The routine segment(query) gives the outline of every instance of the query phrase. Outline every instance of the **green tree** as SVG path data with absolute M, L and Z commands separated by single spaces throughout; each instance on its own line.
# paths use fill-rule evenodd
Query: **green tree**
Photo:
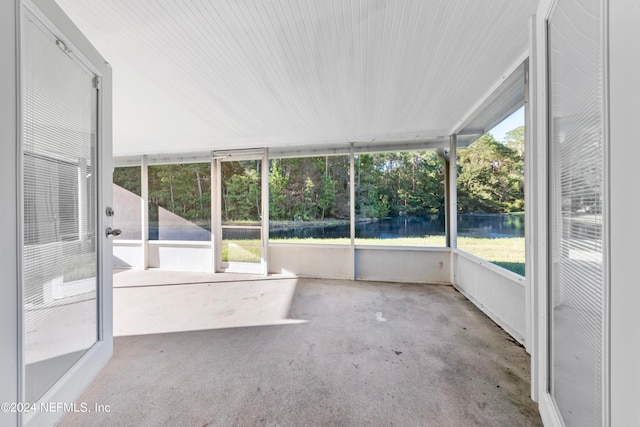
M 249 161 L 247 164 L 231 165 L 224 171 L 222 187 L 223 197 L 223 216 L 226 221 L 258 221 L 261 216 L 261 181 L 260 172 Z M 239 162 L 227 162 L 230 164 Z
M 270 217 L 274 220 L 282 220 L 289 219 L 287 216 L 287 205 L 286 207 L 287 195 L 288 177 L 284 175 L 281 161 L 272 159 L 269 180 Z
M 485 134 L 465 149 L 459 151 L 458 162 L 458 206 L 460 211 L 467 212 L 479 212 L 494 213 L 520 211 L 524 208 L 523 199 L 524 178 L 522 173 L 523 165 L 522 160 L 517 152 L 505 144 L 497 142 L 491 134 Z
M 315 219 L 315 209 L 314 198 L 315 194 L 313 181 L 308 177 L 307 177 L 304 183 L 303 198 L 303 214 L 302 216 L 304 220 L 310 220 Z
M 513 200 L 509 208 L 512 211 L 524 211 L 524 183 L 525 161 L 525 126 L 520 126 L 506 133 L 505 145 L 518 155 L 514 159 L 510 178 L 512 185 L 511 189 Z
M 141 195 L 141 169 L 138 165 L 137 167 L 119 167 L 115 168 L 113 175 L 113 183 L 139 196 Z
M 210 163 L 201 163 L 199 164 L 186 164 L 154 165 L 149 167 L 149 219 L 151 223 L 157 223 L 160 209 L 165 209 L 201 226 L 210 227 L 211 204 Z
M 334 180 L 325 174 L 322 178 L 322 181 L 318 196 L 318 200 L 317 205 L 320 210 L 321 214 L 320 220 L 325 220 L 325 215 L 329 210 L 329 209 L 335 205 L 336 199 L 336 192 L 335 188 L 336 184 Z
M 505 145 L 512 150 L 515 151 L 521 160 L 524 161 L 525 149 L 525 126 L 520 126 L 508 132 L 505 135 Z

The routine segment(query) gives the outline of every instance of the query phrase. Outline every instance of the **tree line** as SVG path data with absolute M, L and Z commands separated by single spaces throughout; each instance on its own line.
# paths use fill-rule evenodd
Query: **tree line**
M 444 184 L 446 169 L 444 159 L 434 150 L 415 152 L 357 154 L 355 158 L 355 209 L 357 218 L 381 218 L 402 215 L 420 215 L 445 212 Z M 322 156 L 308 158 L 272 159 L 269 165 L 269 205 L 270 219 L 278 221 L 350 219 L 349 156 Z M 507 133 L 505 142 L 497 142 L 491 134 L 484 135 L 468 147 L 458 150 L 458 211 L 465 212 L 501 213 L 524 211 L 524 127 L 519 127 Z M 153 165 L 149 167 L 149 187 L 150 221 L 157 217 L 158 208 L 162 207 L 195 222 L 209 221 L 211 205 L 210 164 Z M 224 221 L 255 221 L 261 218 L 261 165 L 259 161 L 222 162 L 222 215 Z M 116 168 L 113 182 L 140 195 L 140 168 Z

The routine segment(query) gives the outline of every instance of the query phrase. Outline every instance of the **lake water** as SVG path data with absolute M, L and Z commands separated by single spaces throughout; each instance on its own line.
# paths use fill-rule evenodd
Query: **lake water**
M 427 235 L 445 235 L 445 219 L 443 214 L 432 214 L 422 216 L 404 216 L 380 220 L 374 222 L 360 223 L 356 224 L 356 238 L 376 238 L 389 239 L 403 237 L 419 237 Z M 458 236 L 494 238 L 524 237 L 524 216 L 509 214 L 458 214 Z M 350 225 L 318 226 L 306 226 L 302 225 L 285 229 L 270 229 L 270 237 L 283 239 L 292 238 L 350 238 Z M 195 226 L 164 226 L 159 228 L 155 225 L 149 225 L 150 240 L 170 240 L 207 241 L 211 238 L 209 229 Z M 233 229 L 225 231 L 224 239 L 252 239 L 259 238 L 254 230 Z
M 356 224 L 356 238 L 382 238 L 419 237 L 427 235 L 445 235 L 445 217 L 441 213 L 422 216 L 406 216 L 384 219 L 376 222 L 360 223 Z M 493 238 L 524 237 L 524 216 L 509 214 L 458 214 L 458 235 L 463 236 Z M 276 238 L 340 238 L 349 237 L 349 225 L 341 225 L 339 226 L 317 227 L 296 227 L 288 229 L 272 229 L 269 237 Z

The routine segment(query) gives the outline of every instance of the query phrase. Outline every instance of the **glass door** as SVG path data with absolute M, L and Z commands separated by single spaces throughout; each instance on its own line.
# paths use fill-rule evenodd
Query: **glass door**
M 563 0 L 558 2 L 548 24 L 549 108 L 549 151 L 550 155 L 549 206 L 550 251 L 549 302 L 549 365 L 550 369 L 549 390 L 561 418 L 566 426 L 601 426 L 605 417 L 606 385 L 606 368 L 605 363 L 606 341 L 605 299 L 607 283 L 606 274 L 606 159 L 602 46 L 603 4 L 601 0 Z
M 23 132 L 24 238 L 23 261 L 25 396 L 27 402 L 37 401 L 98 339 L 97 285 L 96 180 L 96 159 L 97 91 L 94 85 L 95 75 L 69 54 L 69 48 L 46 29 L 32 16 L 27 13 L 23 37 L 25 50 L 24 59 Z
M 263 223 L 262 171 L 263 163 L 262 159 L 256 158 L 241 160 L 225 160 L 220 163 L 221 188 L 220 201 L 220 266 L 222 270 L 229 272 L 254 273 L 259 274 L 264 272 L 263 233 Z
M 111 195 L 107 191 L 111 176 L 105 173 L 111 161 L 110 139 L 101 137 L 110 125 L 110 116 L 98 107 L 109 102 L 101 94 L 100 79 L 111 71 L 104 68 L 104 61 L 95 66 L 61 34 L 72 25 L 51 7 L 45 10 L 23 8 L 21 38 L 21 121 L 22 251 L 21 264 L 23 313 L 21 325 L 23 343 L 21 353 L 24 369 L 21 398 L 28 402 L 76 396 L 81 390 L 75 389 L 83 380 L 78 378 L 92 378 L 110 355 L 112 350 L 110 322 L 102 319 L 110 319 L 110 282 L 111 248 L 104 233 L 109 215 L 105 209 Z M 58 417 L 62 414 L 29 413 L 24 415 L 25 422 L 38 418 L 33 424 L 52 424 L 50 417 Z M 55 25 L 48 20 L 49 14 L 56 17 Z M 85 49 L 84 53 L 94 54 L 80 39 Z M 95 51 L 93 61 L 100 57 Z

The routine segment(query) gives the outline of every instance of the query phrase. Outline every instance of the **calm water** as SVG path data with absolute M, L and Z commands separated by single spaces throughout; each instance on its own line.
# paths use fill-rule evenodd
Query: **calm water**
M 369 223 L 360 223 L 356 225 L 356 238 L 381 238 L 418 237 L 429 235 L 445 235 L 445 215 L 433 214 L 424 216 L 400 217 L 392 218 Z M 459 214 L 458 219 L 458 235 L 463 236 L 493 238 L 524 237 L 524 215 L 496 214 Z M 299 227 L 283 230 L 270 230 L 270 237 L 275 238 L 334 238 L 349 237 L 349 225 L 321 227 Z
M 503 214 L 458 214 L 458 235 L 462 236 L 477 237 L 495 238 L 524 237 L 525 223 L 525 219 L 524 215 Z
M 356 225 L 356 238 L 378 238 L 419 237 L 427 235 L 445 235 L 445 215 L 433 214 L 424 216 L 406 216 L 393 218 L 367 223 L 360 223 Z M 464 236 L 493 238 L 524 237 L 524 215 L 496 214 L 459 214 L 458 219 L 458 236 Z M 270 238 L 349 238 L 349 225 L 339 225 L 322 227 L 296 227 L 288 229 L 271 229 Z M 210 240 L 210 233 L 208 229 L 195 226 L 185 227 L 159 227 L 150 224 L 149 230 L 150 240 L 171 240 L 204 241 Z M 259 233 L 254 230 L 248 230 L 234 229 L 225 231 L 224 239 L 254 239 L 259 238 Z

